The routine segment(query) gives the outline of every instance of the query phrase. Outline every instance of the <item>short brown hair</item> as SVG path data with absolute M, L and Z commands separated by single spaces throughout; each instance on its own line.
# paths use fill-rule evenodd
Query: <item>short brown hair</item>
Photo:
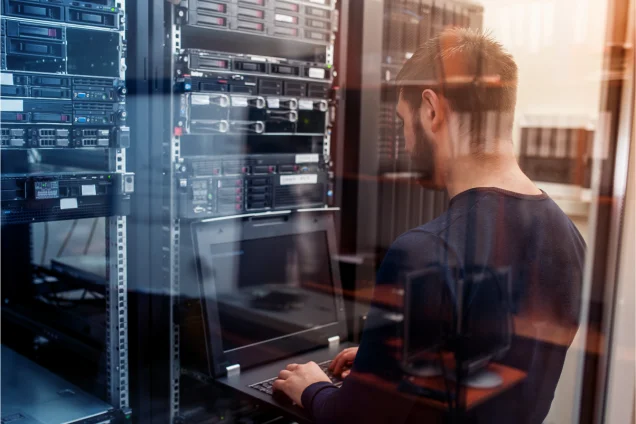
M 504 49 L 502 45 L 489 35 L 472 29 L 460 28 L 449 28 L 420 46 L 413 55 L 405 64 L 397 76 L 396 81 L 404 100 L 414 109 L 420 108 L 422 90 L 428 88 L 447 99 L 450 108 L 455 111 L 479 113 L 485 111 L 514 112 L 516 101 L 518 69 L 513 57 Z

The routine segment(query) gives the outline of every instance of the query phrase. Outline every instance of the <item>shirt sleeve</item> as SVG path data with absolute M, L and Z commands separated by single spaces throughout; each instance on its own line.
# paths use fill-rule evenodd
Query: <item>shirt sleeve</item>
M 303 405 L 316 424 L 332 424 L 358 422 L 403 422 L 411 409 L 411 402 L 405 397 L 395 396 L 372 384 L 363 376 L 371 376 L 384 382 L 392 383 L 395 388 L 402 375 L 400 364 L 397 359 L 399 346 L 392 342 L 401 336 L 400 308 L 389 307 L 378 298 L 376 290 L 366 321 L 360 346 L 350 374 L 339 389 L 326 382 L 312 384 L 304 391 L 301 398 Z M 376 277 L 376 286 L 385 285 L 403 286 L 407 273 L 431 264 L 440 265 L 440 259 L 448 256 L 443 253 L 444 245 L 437 236 L 428 233 L 411 231 L 398 238 L 387 252 Z

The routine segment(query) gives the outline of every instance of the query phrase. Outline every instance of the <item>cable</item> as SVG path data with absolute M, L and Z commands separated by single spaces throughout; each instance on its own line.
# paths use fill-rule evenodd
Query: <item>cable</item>
M 70 239 L 71 238 L 76 227 L 78 222 L 78 220 L 74 220 L 71 226 L 71 227 L 57 253 L 57 257 L 61 256 L 64 251 L 66 248 Z
M 46 258 L 46 254 L 48 249 L 49 237 L 49 223 L 45 222 L 44 228 L 43 245 L 40 261 L 40 265 L 44 267 L 44 262 Z
M 449 411 L 450 416 L 453 421 L 456 419 L 455 414 L 457 409 L 453 402 L 457 403 L 459 400 L 459 382 L 456 383 L 456 389 L 454 395 L 454 397 L 448 381 L 446 367 L 444 362 L 443 353 L 441 346 L 439 349 L 440 363 L 442 370 L 442 378 L 445 384 L 445 389 Z
M 95 232 L 98 221 L 98 218 L 95 218 L 92 224 L 90 232 L 83 253 L 85 255 L 87 255 L 89 249 Z

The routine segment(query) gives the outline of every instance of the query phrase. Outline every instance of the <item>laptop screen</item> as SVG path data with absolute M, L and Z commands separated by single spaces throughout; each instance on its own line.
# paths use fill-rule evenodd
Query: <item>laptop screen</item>
M 224 352 L 257 345 L 267 341 L 330 326 L 336 326 L 338 321 L 327 235 L 325 231 L 308 232 L 250 239 L 227 243 L 211 244 L 208 257 L 202 260 L 201 267 L 206 281 L 214 281 L 219 316 L 220 336 Z

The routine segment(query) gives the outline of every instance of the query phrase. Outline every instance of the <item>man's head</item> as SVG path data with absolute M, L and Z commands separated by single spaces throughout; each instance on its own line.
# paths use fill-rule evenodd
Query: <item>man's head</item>
M 415 160 L 433 164 L 435 183 L 443 187 L 450 162 L 462 156 L 472 155 L 477 156 L 496 153 L 498 143 L 511 141 L 517 86 L 517 67 L 511 55 L 506 52 L 500 44 L 490 37 L 474 30 L 459 28 L 451 28 L 443 31 L 436 37 L 423 44 L 405 64 L 397 77 L 399 96 L 397 114 L 403 123 L 407 150 Z

